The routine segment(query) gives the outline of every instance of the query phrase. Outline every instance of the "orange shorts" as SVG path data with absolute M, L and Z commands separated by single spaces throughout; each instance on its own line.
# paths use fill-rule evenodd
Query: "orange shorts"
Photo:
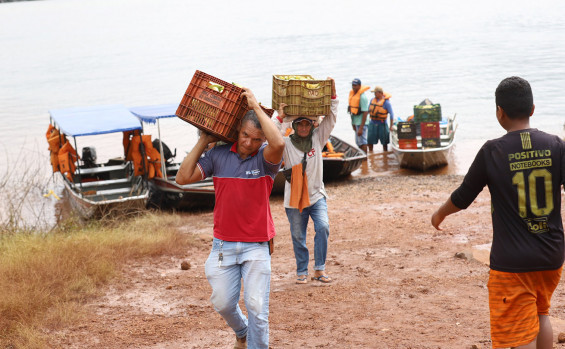
M 551 297 L 560 280 L 562 268 L 556 270 L 519 273 L 502 272 L 490 269 L 488 282 L 491 334 L 493 348 L 503 348 L 514 347 L 530 343 L 537 337 L 539 330 L 539 315 L 548 315 Z

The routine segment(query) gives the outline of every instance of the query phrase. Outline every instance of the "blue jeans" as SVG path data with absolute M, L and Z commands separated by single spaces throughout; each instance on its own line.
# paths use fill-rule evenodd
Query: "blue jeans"
M 268 242 L 229 242 L 214 238 L 211 252 L 205 264 L 205 270 L 206 276 L 212 288 L 211 302 L 216 310 L 234 331 L 237 337 L 241 338 L 247 336 L 248 349 L 262 348 L 268 349 L 269 343 L 269 325 L 268 320 L 271 267 Z M 241 284 L 243 278 L 244 299 L 249 319 L 245 317 L 238 304 L 240 296 Z M 220 253 L 223 258 L 220 265 Z
M 290 225 L 291 232 L 294 251 L 297 267 L 297 275 L 308 275 L 309 252 L 306 243 L 307 228 L 309 217 L 311 217 L 314 224 L 315 235 L 314 240 L 314 260 L 315 258 L 314 270 L 325 270 L 325 264 L 328 246 L 329 228 L 329 219 L 328 219 L 326 198 L 325 196 L 312 205 L 303 209 L 302 214 L 298 209 L 290 208 L 285 208 Z

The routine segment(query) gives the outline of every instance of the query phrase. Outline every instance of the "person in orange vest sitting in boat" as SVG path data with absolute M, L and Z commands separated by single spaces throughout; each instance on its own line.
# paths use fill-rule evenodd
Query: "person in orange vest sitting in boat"
M 369 109 L 370 122 L 368 128 L 368 137 L 367 142 L 369 151 L 373 152 L 373 145 L 378 143 L 380 141 L 383 147 L 383 151 L 387 152 L 387 146 L 389 142 L 390 136 L 389 130 L 392 130 L 394 115 L 390 101 L 391 95 L 387 93 L 384 93 L 382 87 L 377 86 L 370 92 L 374 92 L 375 96 L 370 102 Z M 388 114 L 390 117 L 390 127 L 386 124 Z
M 353 130 L 356 132 L 355 137 L 356 144 L 366 153 L 367 151 L 367 133 L 369 121 L 368 114 L 369 102 L 368 97 L 363 94 L 370 89 L 370 86 L 361 86 L 361 79 L 355 78 L 352 82 L 352 89 L 349 95 L 349 102 L 348 111 L 351 116 Z

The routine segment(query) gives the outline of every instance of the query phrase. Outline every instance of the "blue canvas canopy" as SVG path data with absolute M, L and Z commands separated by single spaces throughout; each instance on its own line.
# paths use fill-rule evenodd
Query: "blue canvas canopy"
M 134 115 L 144 122 L 154 124 L 157 119 L 174 117 L 179 104 L 160 104 L 162 105 L 157 105 L 143 106 L 133 107 L 129 109 Z
M 135 130 L 142 130 L 140 121 L 130 113 L 126 107 L 121 105 L 105 105 L 103 106 L 77 107 L 61 109 L 49 110 L 52 119 L 56 124 L 62 133 L 72 137 L 102 134 Z

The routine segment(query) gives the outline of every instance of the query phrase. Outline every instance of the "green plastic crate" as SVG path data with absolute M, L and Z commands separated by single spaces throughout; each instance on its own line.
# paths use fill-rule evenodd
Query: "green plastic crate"
M 414 122 L 434 122 L 441 121 L 442 117 L 441 108 L 440 104 L 434 104 L 430 105 L 414 105 Z

